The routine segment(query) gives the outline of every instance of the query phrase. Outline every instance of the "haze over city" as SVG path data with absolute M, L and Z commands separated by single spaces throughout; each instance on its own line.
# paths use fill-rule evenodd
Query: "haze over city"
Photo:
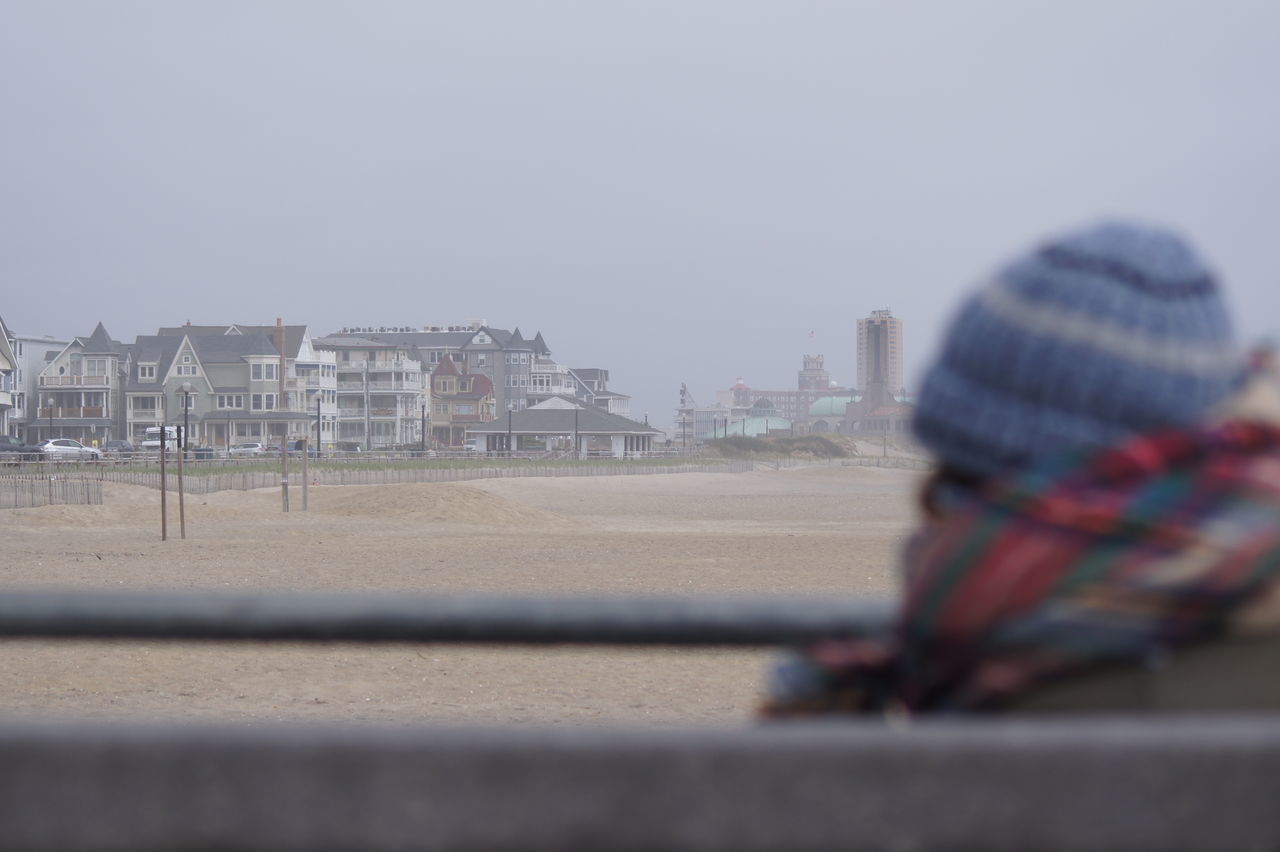
M 1036 237 L 1113 214 L 1171 224 L 1192 238 L 1219 269 L 1244 340 L 1271 334 L 1280 303 L 1280 177 L 1274 85 L 1280 74 L 1280 7 L 1267 2 L 1087 2 L 1040 4 L 990 0 L 963 4 L 652 2 L 637 3 L 343 4 L 4 3 L 0 51 L 0 280 L 0 316 L 20 334 L 88 335 L 99 320 L 120 341 L 182 323 L 307 323 L 317 335 L 352 326 L 447 325 L 481 317 L 498 327 L 542 332 L 559 362 L 610 369 L 613 389 L 633 395 L 632 416 L 669 424 L 681 382 L 705 401 L 740 377 L 755 388 L 794 387 L 803 354 L 823 354 L 834 381 L 853 385 L 855 320 L 885 306 L 904 322 L 908 386 L 912 388 L 960 294 Z

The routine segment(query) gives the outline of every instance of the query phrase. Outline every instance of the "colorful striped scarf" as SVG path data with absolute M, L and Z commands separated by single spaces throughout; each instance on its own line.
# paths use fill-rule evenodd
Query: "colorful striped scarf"
M 928 523 L 907 549 L 908 578 L 902 613 L 893 636 L 831 640 L 803 649 L 776 670 L 764 716 L 880 711 L 897 706 L 911 712 L 956 712 L 1002 708 L 1041 686 L 1110 664 L 1133 665 L 1240 629 L 1242 614 L 1274 591 L 1280 572 L 1280 429 L 1257 422 L 1237 422 L 1141 436 L 1104 452 L 1059 458 L 1014 477 L 949 497 L 939 518 Z

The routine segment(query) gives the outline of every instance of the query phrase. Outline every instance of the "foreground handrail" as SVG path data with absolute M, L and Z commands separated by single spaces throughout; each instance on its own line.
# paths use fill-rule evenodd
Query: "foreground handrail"
M 183 639 L 190 640 L 282 640 L 307 641 L 759 646 L 782 645 L 835 636 L 880 634 L 890 628 L 896 604 L 891 598 L 786 597 L 750 598 L 549 596 L 514 597 L 363 594 L 177 592 L 56 592 L 21 591 L 0 593 L 0 637 Z

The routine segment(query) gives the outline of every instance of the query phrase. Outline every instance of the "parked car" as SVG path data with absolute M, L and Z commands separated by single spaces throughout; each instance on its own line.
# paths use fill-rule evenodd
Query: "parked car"
M 112 439 L 107 441 L 103 449 L 105 455 L 113 457 L 118 457 L 122 458 L 131 456 L 135 451 L 132 443 L 127 440 Z
M 23 461 L 38 461 L 44 458 L 40 445 L 26 444 L 11 436 L 0 434 L 0 460 L 9 463 L 17 463 Z
M 161 426 L 145 428 L 144 439 L 140 447 L 145 453 L 159 455 L 161 448 L 163 432 L 163 442 L 165 451 L 176 451 L 178 447 L 178 431 L 177 426 Z
M 363 452 L 361 446 L 358 442 L 344 441 L 336 441 L 333 445 L 334 452 L 338 454 L 355 454 Z
M 482 448 L 478 439 L 466 439 L 462 446 L 462 452 L 470 454 L 485 453 L 486 449 Z
M 262 446 L 263 454 L 277 456 L 281 455 L 282 451 L 280 444 L 267 444 Z
M 86 446 L 72 439 L 59 438 L 48 440 L 41 444 L 40 448 L 46 459 L 54 461 L 101 461 L 103 456 L 101 451 L 96 448 Z
M 289 453 L 291 457 L 301 457 L 303 450 L 304 441 L 300 440 L 288 441 Z M 317 454 L 316 447 L 308 442 L 306 442 L 306 453 L 309 458 L 316 458 Z
M 232 458 L 261 456 L 265 454 L 265 450 L 263 446 L 260 442 L 243 442 L 232 445 L 229 454 Z

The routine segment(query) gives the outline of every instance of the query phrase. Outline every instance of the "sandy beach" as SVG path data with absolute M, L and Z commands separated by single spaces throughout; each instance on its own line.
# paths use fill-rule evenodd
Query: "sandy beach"
M 157 491 L 108 484 L 103 506 L 59 506 L 5 511 L 0 587 L 157 590 L 233 589 L 538 594 L 886 594 L 896 590 L 896 555 L 915 518 L 912 500 L 920 473 L 906 470 L 826 466 L 745 473 L 487 480 L 465 483 L 312 488 L 309 511 L 280 512 L 279 489 L 198 495 L 187 502 L 188 539 L 160 542 Z M 506 724 L 740 724 L 750 720 L 771 652 L 742 650 L 499 648 L 450 645 L 326 646 L 9 640 L 0 643 L 0 717 L 195 720 L 247 724 L 284 721 Z

